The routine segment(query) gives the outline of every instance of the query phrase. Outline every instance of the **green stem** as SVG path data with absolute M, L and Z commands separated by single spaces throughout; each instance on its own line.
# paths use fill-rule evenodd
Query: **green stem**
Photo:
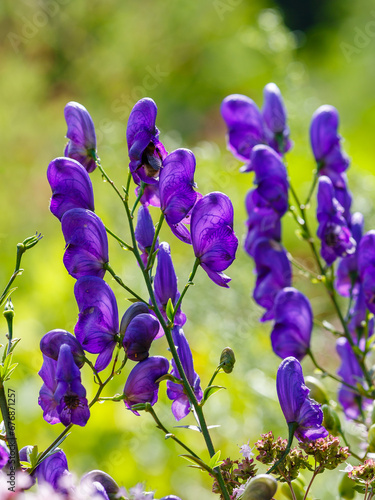
M 10 456 L 13 463 L 15 469 L 20 469 L 19 454 L 18 450 L 17 439 L 15 435 L 15 426 L 12 422 L 9 415 L 9 411 L 6 397 L 3 383 L 1 381 L 0 386 L 0 408 L 4 423 L 6 434 L 7 439 L 10 451 Z
M 175 316 L 189 287 L 194 284 L 193 281 L 194 278 L 197 270 L 199 266 L 200 262 L 198 258 L 197 257 L 194 263 L 193 268 L 189 276 L 189 278 L 174 308 L 174 311 L 172 321 L 173 322 Z
M 161 429 L 168 437 L 172 439 L 187 451 L 193 456 L 199 459 L 201 458 L 186 445 L 181 441 L 173 434 L 171 434 L 161 422 L 157 416 L 154 410 L 151 405 L 147 405 L 146 409 L 145 411 L 151 414 L 157 426 L 157 428 Z
M 207 386 L 208 387 L 209 387 L 213 384 L 214 380 L 215 379 L 217 375 L 220 371 L 222 367 L 222 364 L 221 364 L 219 365 L 218 365 L 211 378 Z
M 116 274 L 108 262 L 105 265 L 105 269 L 109 272 L 118 284 L 132 295 L 139 301 L 144 303 L 149 306 L 148 302 L 141 297 L 126 285 L 124 283 L 121 278 L 117 275 Z
M 131 215 L 133 218 L 135 210 L 137 206 L 140 201 L 140 200 L 144 193 L 145 184 L 142 180 L 141 182 L 139 192 L 134 204 L 131 211 Z
M 122 248 L 131 251 L 133 251 L 133 248 L 125 242 L 109 229 L 110 228 L 105 227 L 107 233 L 111 235 L 114 239 L 116 239 Z
M 269 474 L 272 473 L 284 460 L 290 451 L 296 429 L 298 428 L 298 423 L 296 422 L 289 422 L 288 425 L 288 430 L 289 434 L 287 446 L 283 454 L 279 460 L 265 473 Z
M 97 166 L 103 177 L 112 187 L 123 203 L 124 203 L 125 199 L 122 194 L 104 170 L 101 165 L 100 158 L 96 157 L 96 162 Z
M 57 443 L 66 435 L 73 426 L 75 424 L 71 423 L 59 434 L 59 435 L 48 448 L 46 448 L 42 454 L 40 456 L 38 460 L 38 466 L 43 460 L 47 454 L 55 448 Z M 30 476 L 37 466 L 37 465 L 27 470 L 28 473 Z
M 160 218 L 155 230 L 155 232 L 152 243 L 151 248 L 150 248 L 147 262 L 146 269 L 147 271 L 150 270 L 151 266 L 152 257 L 155 250 L 156 244 L 162 225 L 164 221 L 164 215 L 162 211 L 160 217 Z
M 308 195 L 304 204 L 305 207 L 309 205 L 310 201 L 316 186 L 318 178 L 318 172 L 316 169 L 314 172 L 314 176 L 313 181 L 310 188 Z
M 348 448 L 351 456 L 352 456 L 362 463 L 364 462 L 365 458 L 362 458 L 351 450 L 351 448 L 349 442 L 348 442 L 344 433 L 340 428 L 339 431 L 338 431 L 341 436 L 342 437 L 345 444 Z

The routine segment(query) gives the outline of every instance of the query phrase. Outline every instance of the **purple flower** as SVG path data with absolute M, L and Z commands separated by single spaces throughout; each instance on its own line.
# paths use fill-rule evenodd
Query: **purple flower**
M 62 229 L 66 243 L 66 248 L 63 259 L 64 264 L 70 274 L 76 279 L 85 276 L 97 276 L 103 279 L 105 272 L 105 266 L 108 262 L 108 241 L 105 228 L 99 217 L 89 210 L 77 208 L 72 209 L 65 213 L 61 221 L 62 225 Z
M 353 308 L 350 311 L 350 320 L 348 323 L 348 328 L 351 334 L 353 339 L 361 340 L 362 335 L 365 331 L 367 318 L 367 309 L 365 297 L 362 286 L 359 286 L 359 288 Z M 371 337 L 374 333 L 374 318 L 372 317 L 368 322 L 367 329 L 368 327 L 368 337 Z
M 264 97 L 264 102 L 262 110 L 262 114 L 266 127 L 266 133 L 268 142 L 275 151 L 282 154 L 288 151 L 291 147 L 291 142 L 289 138 L 289 128 L 287 125 L 287 114 L 283 99 L 280 91 L 276 84 L 270 83 L 265 86 L 263 93 Z
M 351 294 L 355 296 L 359 294 L 360 282 L 358 271 L 358 250 L 360 241 L 362 237 L 364 222 L 363 216 L 360 212 L 356 212 L 351 217 L 350 229 L 353 237 L 356 242 L 356 252 L 351 255 L 340 259 L 336 271 L 336 277 L 335 288 L 342 296 L 349 297 Z
M 81 382 L 81 377 L 80 372 L 74 361 L 70 348 L 67 344 L 62 344 L 59 355 L 56 368 L 56 374 L 57 386 L 54 394 L 54 398 L 57 403 L 56 409 L 62 424 L 67 426 L 71 423 L 76 425 L 85 426 L 90 416 L 90 411 L 88 407 L 88 403 L 86 397 L 86 391 Z
M 95 160 L 96 156 L 96 137 L 94 124 L 90 115 L 84 106 L 75 102 L 69 102 L 65 107 L 64 111 L 65 119 L 68 125 L 67 138 L 70 139 L 65 149 L 64 155 L 67 157 L 72 158 L 82 164 L 89 174 L 96 168 L 96 164 Z
M 162 313 L 165 320 L 167 320 L 166 311 L 167 304 L 170 298 L 174 307 L 175 306 L 180 296 L 180 294 L 177 288 L 177 277 L 174 268 L 171 256 L 170 247 L 167 242 L 160 243 L 157 258 L 157 265 L 154 280 L 154 286 L 156 302 Z M 175 316 L 174 324 L 183 326 L 186 321 L 186 315 L 182 312 L 180 306 Z
M 100 493 L 106 499 L 115 497 L 120 489 L 118 485 L 110 475 L 100 470 L 94 470 L 87 473 L 82 477 L 80 482 L 82 486 L 92 491 L 93 490 L 96 494 Z
M 68 493 L 61 483 L 64 477 L 71 475 L 68 469 L 67 457 L 66 459 L 65 453 L 60 449 L 57 449 L 57 451 L 51 455 L 47 456 L 42 462 L 35 470 L 35 475 L 37 478 L 39 483 L 45 482 L 50 484 L 56 491 L 64 493 Z
M 371 313 L 375 314 L 375 231 L 373 230 L 366 233 L 362 238 L 359 245 L 358 254 L 358 269 L 362 285 L 362 287 L 367 307 Z
M 193 390 L 198 402 L 202 401 L 203 393 L 200 384 L 200 379 L 197 373 L 194 371 L 193 358 L 189 345 L 189 344 L 181 327 L 175 326 L 172 332 L 173 340 L 180 360 L 189 383 Z M 183 385 L 169 381 L 167 381 L 167 396 L 173 401 L 172 406 L 172 412 L 176 419 L 178 421 L 187 416 L 190 412 L 191 404 L 187 395 L 185 394 Z M 172 370 L 171 374 L 177 378 L 181 379 L 174 360 L 172 360 Z
M 160 324 L 158 320 L 151 314 L 141 313 L 133 318 L 130 322 L 125 331 L 125 334 L 123 340 L 123 345 L 128 358 L 134 361 L 142 361 L 148 357 L 151 344 L 159 332 Z
M 259 238 L 266 238 L 281 242 L 281 219 L 279 215 L 270 205 L 265 199 L 260 196 L 257 189 L 255 189 L 248 192 L 245 202 L 247 212 L 249 217 L 246 223 L 248 230 L 244 245 L 245 251 L 251 256 L 253 256 L 253 249 L 256 242 Z
M 292 287 L 288 287 L 281 290 L 277 295 L 275 300 L 274 311 L 275 321 L 271 335 L 272 348 L 276 354 L 282 358 L 293 356 L 300 362 L 308 351 L 310 347 L 310 342 L 313 323 L 313 316 L 311 306 L 309 300 L 299 291 Z
M 339 123 L 339 116 L 337 111 L 333 106 L 327 105 L 323 105 L 316 110 L 312 118 L 310 129 L 310 135 L 311 145 L 315 159 L 318 164 L 321 175 L 326 175 L 330 177 L 330 173 L 342 173 L 349 167 L 349 160 L 345 153 L 341 149 L 340 142 L 341 138 L 337 131 Z
M 78 368 L 82 368 L 85 362 L 84 358 L 85 356 L 84 352 L 80 343 L 72 334 L 67 331 L 59 329 L 56 329 L 49 332 L 43 336 L 40 342 L 40 349 L 44 355 L 57 361 L 61 345 L 64 344 L 68 344 L 70 348 L 73 355 L 74 360 L 78 367 Z
M 168 372 L 169 368 L 169 363 L 166 358 L 159 356 L 155 356 L 153 357 L 149 357 L 145 360 L 137 363 L 128 376 L 124 389 L 124 402 L 126 407 L 131 410 L 137 415 L 140 415 L 136 410 L 132 410 L 132 406 L 136 404 L 149 402 L 152 406 L 157 402 L 159 385 L 156 381 Z
M 254 182 L 257 186 L 257 192 L 263 199 L 267 201 L 270 207 L 282 217 L 288 211 L 288 193 L 289 183 L 287 177 L 287 172 L 285 166 L 281 160 L 280 156 L 269 147 L 264 145 L 260 145 L 253 148 L 251 156 L 251 164 L 255 174 L 255 178 Z
M 77 280 L 74 289 L 75 296 L 79 310 L 79 314 L 78 321 L 75 327 L 75 335 L 85 350 L 94 354 L 99 354 L 95 364 L 96 371 L 101 371 L 107 367 L 111 360 L 114 349 L 116 345 L 116 337 L 119 331 L 119 321 L 117 303 L 113 292 L 109 285 L 100 278 L 92 276 L 86 276 Z
M 262 115 L 254 101 L 243 95 L 235 94 L 227 97 L 223 100 L 221 107 L 221 114 L 228 128 L 228 133 L 227 138 L 229 150 L 238 158 L 246 163 L 241 169 L 242 172 L 247 172 L 252 170 L 250 162 L 251 151 L 255 145 L 266 142 Z
M 194 176 L 196 162 L 193 154 L 190 150 L 184 149 L 177 149 L 166 157 L 163 162 L 163 168 L 161 168 L 159 185 L 161 208 L 166 220 L 172 231 L 178 238 L 187 243 L 191 243 L 190 234 L 182 222 L 187 216 L 193 207 L 197 199 L 197 194 L 194 190 L 195 185 Z
M 329 432 L 322 426 L 323 416 L 322 407 L 308 396 L 310 391 L 305 384 L 301 365 L 297 359 L 293 357 L 288 357 L 281 362 L 277 374 L 277 392 L 281 408 L 288 424 L 294 423 L 299 424 L 295 431 L 295 435 L 299 441 L 310 441 L 327 436 Z
M 266 321 L 274 318 L 274 304 L 277 293 L 282 289 L 291 285 L 292 274 L 291 267 L 286 251 L 283 246 L 273 240 L 265 238 L 259 238 L 254 246 L 253 255 L 255 263 L 257 276 L 253 296 L 256 303 L 267 310 L 260 321 Z
M 218 192 L 213 192 L 201 198 L 196 204 L 193 209 L 191 217 L 191 231 L 192 243 L 195 255 L 203 269 L 204 269 L 212 281 L 220 286 L 229 288 L 227 284 L 231 279 L 222 272 L 234 261 L 236 252 L 238 245 L 238 240 L 233 230 L 233 207 L 229 197 L 222 193 Z
M 334 191 L 333 186 L 330 180 L 327 176 L 322 176 L 319 180 L 318 192 L 317 197 L 318 202 L 317 209 L 317 217 L 319 224 L 317 235 L 320 239 L 322 243 L 321 248 L 321 255 L 329 266 L 335 261 L 337 257 L 343 257 L 353 254 L 356 249 L 356 243 L 354 239 L 343 215 L 344 210 L 334 196 Z
M 0 469 L 3 469 L 6 464 L 7 464 L 10 457 L 10 451 L 6 443 L 2 440 L 0 440 Z
M 141 251 L 141 257 L 144 264 L 146 266 L 149 254 L 150 249 L 152 245 L 155 232 L 155 228 L 153 223 L 152 218 L 147 207 L 142 205 L 139 208 L 137 216 L 137 224 L 135 230 L 135 238 Z M 158 238 L 154 248 L 157 249 L 158 247 Z
M 346 383 L 356 387 L 357 383 L 363 384 L 364 379 L 362 370 L 354 353 L 347 339 L 343 338 L 339 338 L 336 344 L 336 348 L 341 360 L 341 365 L 337 372 L 337 373 Z M 359 417 L 360 413 L 360 407 L 363 411 L 371 402 L 368 400 L 363 398 L 349 388 L 345 384 L 340 384 L 338 392 L 338 401 L 342 407 L 346 417 L 349 419 L 355 419 Z
M 50 206 L 51 211 L 60 221 L 65 212 L 73 208 L 79 208 L 88 209 L 94 212 L 94 198 L 91 180 L 85 168 L 78 162 L 72 159 L 63 157 L 54 159 L 49 165 L 47 171 L 47 178 L 52 190 L 52 196 Z
M 57 361 L 43 354 L 43 363 L 41 369 L 38 373 L 44 382 L 39 393 L 38 403 L 41 407 L 43 411 L 43 418 L 52 425 L 60 422 L 60 418 L 57 409 L 58 402 L 55 401 L 54 395 L 57 385 L 56 373 Z
M 157 178 L 164 158 L 168 155 L 163 145 L 159 140 L 159 131 L 155 125 L 157 110 L 155 102 L 149 98 L 144 98 L 137 102 L 130 113 L 126 132 L 130 161 L 129 166 L 135 183 L 139 185 L 141 180 L 147 184 L 158 184 Z

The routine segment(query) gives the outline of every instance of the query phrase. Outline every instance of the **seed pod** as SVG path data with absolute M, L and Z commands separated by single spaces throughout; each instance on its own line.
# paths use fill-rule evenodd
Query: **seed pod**
M 225 373 L 231 373 L 233 370 L 234 365 L 236 361 L 234 351 L 229 347 L 225 347 L 227 348 L 224 348 L 221 354 L 220 360 L 220 364 L 222 368 Z
M 251 479 L 248 484 L 242 496 L 242 500 L 271 500 L 277 489 L 277 481 L 272 476 L 265 474 L 260 474 Z
M 310 376 L 305 376 L 305 384 L 310 390 L 309 396 L 317 402 L 323 405 L 329 403 L 329 399 L 324 386 L 321 381 L 314 377 Z

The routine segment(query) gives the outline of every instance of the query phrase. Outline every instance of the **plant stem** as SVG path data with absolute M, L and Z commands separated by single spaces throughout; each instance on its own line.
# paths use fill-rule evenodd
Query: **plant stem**
M 17 441 L 15 434 L 14 425 L 11 421 L 9 414 L 9 411 L 3 383 L 1 381 L 0 386 L 0 406 L 1 412 L 3 419 L 8 443 L 10 451 L 11 460 L 13 461 L 15 469 L 20 469 L 19 455 Z
M 289 433 L 287 446 L 283 454 L 280 459 L 276 461 L 274 465 L 267 471 L 266 470 L 266 474 L 269 474 L 273 472 L 284 460 L 288 454 L 290 450 L 293 441 L 294 435 L 295 432 L 298 426 L 298 422 L 288 422 L 288 431 Z
M 162 211 L 160 217 L 160 218 L 155 230 L 155 232 L 150 250 L 149 249 L 149 254 L 147 262 L 146 269 L 147 271 L 150 270 L 151 260 L 152 260 L 152 256 L 155 250 L 156 244 L 162 225 L 164 221 L 164 215 Z
M 338 431 L 339 433 L 343 439 L 345 444 L 349 449 L 350 454 L 359 461 L 363 463 L 366 457 L 362 458 L 351 450 L 349 442 L 348 442 L 344 433 L 341 429 Z
M 110 228 L 105 227 L 107 233 L 111 235 L 114 239 L 116 239 L 122 248 L 131 251 L 133 251 L 133 248 L 125 242 L 109 229 Z
M 149 406 L 147 406 L 145 411 L 151 414 L 157 426 L 157 428 L 161 429 L 168 437 L 172 439 L 187 451 L 193 456 L 199 459 L 201 458 L 173 434 L 169 432 L 166 428 L 161 422 L 157 416 L 150 404 Z
M 200 262 L 198 258 L 196 258 L 194 263 L 193 268 L 190 274 L 187 282 L 174 308 L 173 320 L 179 308 L 186 293 L 190 286 L 194 284 L 193 281 L 194 278 L 197 270 L 199 266 Z
M 139 301 L 144 303 L 149 306 L 148 302 L 141 297 L 126 285 L 125 284 L 120 277 L 116 274 L 108 262 L 105 265 L 105 269 L 109 272 L 118 284 L 132 295 Z
M 222 364 L 221 364 L 219 365 L 218 365 L 213 374 L 207 386 L 208 387 L 209 387 L 213 384 L 214 380 L 220 371 L 222 367 Z

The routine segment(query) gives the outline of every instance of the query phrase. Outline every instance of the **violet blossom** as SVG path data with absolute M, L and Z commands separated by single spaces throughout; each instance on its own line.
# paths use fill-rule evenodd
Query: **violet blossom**
M 108 253 L 108 241 L 106 231 L 104 225 L 99 217 L 91 211 L 80 208 L 76 208 L 70 210 L 64 214 L 61 221 L 62 229 L 66 243 L 66 248 L 63 259 L 64 264 L 70 274 L 76 279 L 85 276 L 96 276 L 103 278 L 106 270 L 105 267 L 109 260 Z
M 157 258 L 157 263 L 154 281 L 155 298 L 158 306 L 161 311 L 164 318 L 167 322 L 166 309 L 169 299 L 172 301 L 172 305 L 175 306 L 180 296 L 180 294 L 177 288 L 177 278 L 172 261 L 170 247 L 167 242 L 160 243 Z M 174 324 L 182 326 L 186 323 L 186 316 L 179 306 L 174 319 Z
M 347 224 L 343 214 L 344 210 L 343 208 L 334 196 L 334 190 L 331 180 L 326 176 L 322 176 L 319 180 L 317 198 L 318 202 L 317 209 L 317 217 L 319 224 L 317 235 L 321 241 L 321 255 L 329 266 L 335 261 L 337 257 L 344 257 L 354 253 L 356 249 L 356 243 Z
M 288 424 L 296 424 L 295 435 L 299 441 L 310 441 L 327 436 L 329 432 L 322 426 L 323 416 L 323 412 L 320 405 L 313 400 L 309 398 L 309 389 L 305 384 L 301 365 L 297 359 L 293 357 L 288 357 L 283 360 L 278 369 L 276 385 L 279 402 L 285 418 Z
M 141 258 L 144 265 L 146 266 L 148 260 L 149 254 L 153 241 L 155 233 L 155 228 L 153 223 L 152 218 L 148 209 L 145 205 L 141 205 L 138 210 L 137 217 L 137 222 L 135 230 L 135 238 L 141 251 Z M 158 248 L 158 237 L 155 246 L 155 250 L 159 249 Z
M 292 144 L 289 138 L 289 128 L 287 125 L 287 113 L 281 93 L 279 89 L 275 83 L 268 83 L 264 88 L 263 94 L 264 96 L 264 103 L 262 109 L 262 114 L 264 121 L 267 140 L 270 146 L 276 151 L 281 154 L 283 154 L 290 150 Z
M 255 271 L 257 276 L 253 296 L 256 303 L 266 309 L 261 321 L 266 321 L 274 318 L 274 305 L 276 296 L 279 291 L 291 285 L 292 274 L 291 267 L 285 248 L 276 241 L 265 238 L 260 238 L 255 242 L 253 255 L 255 264 Z
M 168 373 L 169 367 L 169 362 L 166 358 L 159 356 L 153 356 L 137 363 L 131 371 L 124 387 L 124 402 L 126 407 L 131 410 L 137 415 L 140 415 L 136 410 L 132 410 L 132 406 L 141 403 L 149 402 L 152 406 L 157 402 L 159 385 L 156 381 L 164 375 Z
M 57 386 L 56 371 L 57 365 L 57 361 L 43 354 L 43 363 L 38 375 L 43 379 L 43 384 L 39 392 L 38 403 L 41 407 L 43 411 L 43 416 L 44 420 L 52 425 L 60 423 L 60 417 L 57 411 L 58 402 L 55 400 L 54 396 Z
M 10 451 L 6 443 L 2 440 L 0 440 L 0 469 L 3 469 L 6 464 L 8 463 L 10 456 Z
M 375 230 L 371 230 L 363 236 L 360 242 L 358 252 L 358 268 L 365 300 L 367 307 L 371 313 L 375 314 Z
M 145 359 L 149 356 L 149 350 L 152 342 L 159 333 L 160 323 L 152 314 L 142 313 L 136 316 L 131 320 L 124 333 L 123 344 L 127 357 L 134 361 L 141 361 Z
M 175 326 L 172 331 L 172 336 L 178 355 L 188 381 L 195 395 L 198 402 L 202 401 L 203 392 L 200 386 L 200 378 L 194 370 L 193 359 L 189 344 L 181 327 Z M 167 396 L 173 401 L 172 406 L 172 412 L 176 419 L 178 421 L 187 416 L 190 411 L 191 405 L 190 401 L 184 390 L 184 385 L 167 380 Z M 172 358 L 172 370 L 171 374 L 177 378 L 181 379 L 180 375 L 174 360 Z
M 117 497 L 120 489 L 115 480 L 108 474 L 100 470 L 92 470 L 84 475 L 81 479 L 80 484 L 85 490 L 91 491 L 97 494 L 101 494 L 105 499 L 112 499 Z
M 63 157 L 54 159 L 49 165 L 47 171 L 47 178 L 52 190 L 52 196 L 50 204 L 50 210 L 60 221 L 65 212 L 73 208 L 82 208 L 94 211 L 94 198 L 91 180 L 87 172 L 81 163 L 72 159 Z
M 49 332 L 43 336 L 40 342 L 40 349 L 44 355 L 57 361 L 61 345 L 66 343 L 70 347 L 74 360 L 78 367 L 78 368 L 82 368 L 85 362 L 84 358 L 85 356 L 84 351 L 79 341 L 70 332 L 60 329 L 56 329 Z
M 220 286 L 228 288 L 229 277 L 225 275 L 222 271 L 226 270 L 234 260 L 238 244 L 238 240 L 233 229 L 233 207 L 229 197 L 220 192 L 212 192 L 200 199 L 193 208 L 191 218 L 191 234 L 194 253 L 200 264 L 206 272 L 211 280 Z
M 39 484 L 45 482 L 49 484 L 58 492 L 67 493 L 67 491 L 62 484 L 67 476 L 70 476 L 66 455 L 62 450 L 57 448 L 57 451 L 51 455 L 47 456 L 36 468 L 34 474 L 38 480 Z
M 116 345 L 116 337 L 119 332 L 119 321 L 117 304 L 115 296 L 112 290 L 108 284 L 100 278 L 93 276 L 86 276 L 77 280 L 74 289 L 75 296 L 79 310 L 78 322 L 75 327 L 75 334 L 84 349 L 88 352 L 99 355 L 95 364 L 96 371 L 101 371 L 107 367 L 111 360 L 114 349 Z
M 65 107 L 64 111 L 65 119 L 68 126 L 67 137 L 69 141 L 65 149 L 64 155 L 78 161 L 90 174 L 96 167 L 96 137 L 94 124 L 90 115 L 84 106 L 76 102 L 69 102 Z
M 197 186 L 194 181 L 194 176 L 196 161 L 194 155 L 190 150 L 184 149 L 177 149 L 171 153 L 164 159 L 159 181 L 160 203 L 161 209 L 169 226 L 174 234 L 181 240 L 187 243 L 191 243 L 190 233 L 183 223 L 193 207 L 197 199 L 197 192 L 193 189 Z
M 271 335 L 272 348 L 276 354 L 282 358 L 293 356 L 300 362 L 307 353 L 310 347 L 310 342 L 313 323 L 313 314 L 309 300 L 300 292 L 294 288 L 290 287 L 286 287 L 277 294 L 275 299 L 274 312 L 275 321 Z

